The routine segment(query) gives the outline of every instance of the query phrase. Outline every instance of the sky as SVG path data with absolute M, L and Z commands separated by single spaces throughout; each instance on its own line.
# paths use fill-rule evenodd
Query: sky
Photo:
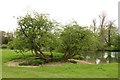
M 90 26 L 92 24 L 92 20 L 96 18 L 96 19 L 100 19 L 99 18 L 98 16 L 103 12 L 106 13 L 107 17 L 107 19 L 112 20 L 116 20 L 115 24 L 118 25 L 118 1 L 120 0 L 0 0 L 0 30 L 7 31 L 16 31 L 14 30 L 18 27 L 17 23 L 17 19 L 16 18 L 20 16 L 24 16 L 27 12 L 30 13 L 35 10 L 37 12 L 42 13 L 46 13 L 50 14 L 50 18 L 55 20 L 63 24 L 67 24 L 74 20 L 75 20 L 81 25 L 86 26 Z

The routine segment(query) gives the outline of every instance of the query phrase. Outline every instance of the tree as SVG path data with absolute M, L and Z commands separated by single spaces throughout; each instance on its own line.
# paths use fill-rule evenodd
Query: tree
M 105 44 L 105 33 L 106 21 L 106 15 L 107 14 L 103 13 L 100 15 L 99 16 L 100 23 L 99 28 L 99 36 L 100 46 L 102 50 Z
M 1 40 L 2 44 L 7 44 L 11 41 L 13 40 L 13 34 L 14 36 L 13 32 L 10 32 L 0 31 L 1 34 L 0 35 L 2 38 L 1 37 L 2 41 Z
M 116 50 L 120 51 L 120 34 L 118 32 L 117 34 L 114 38 L 113 45 L 115 46 L 115 50 Z
M 117 42 L 115 43 L 119 43 L 115 45 L 117 45 L 117 50 L 119 50 L 120 52 L 120 35 L 118 35 Z
M 92 25 L 90 27 L 94 33 L 95 34 L 97 29 L 97 25 L 95 24 L 97 24 L 96 19 L 93 19 L 92 21 Z
M 8 37 L 6 32 L 4 31 L 2 31 L 2 44 L 8 44 Z
M 114 44 L 114 42 L 118 33 L 117 32 L 117 27 L 115 27 L 114 23 L 115 21 L 110 20 L 107 24 L 106 28 L 107 26 L 106 33 L 106 39 L 105 37 L 106 44 L 109 48 L 113 48 L 112 47 Z
M 47 61 L 52 58 L 49 56 L 45 56 L 47 55 L 43 54 L 43 49 L 44 51 L 47 47 L 51 52 L 53 50 L 54 44 L 53 44 L 56 40 L 54 34 L 54 30 L 53 30 L 55 26 L 56 22 L 55 24 L 55 21 L 50 20 L 48 16 L 49 15 L 43 14 L 33 13 L 35 14 L 27 14 L 27 15 L 23 17 L 19 17 L 18 20 L 18 24 L 19 28 L 18 26 L 16 33 L 14 34 L 16 35 L 14 41 L 15 48 L 20 50 L 22 52 L 27 50 L 28 52 L 29 50 L 33 52 L 33 54 L 41 59 L 45 60 L 46 61 Z
M 62 51 L 64 54 L 62 57 L 62 60 L 66 60 L 71 58 L 77 54 L 79 54 L 82 50 L 86 51 L 91 49 L 93 42 L 94 38 L 93 33 L 89 30 L 78 25 L 77 22 L 74 22 L 70 24 L 65 26 L 64 31 L 62 33 L 60 37 L 61 41 L 61 45 Z
M 2 44 L 2 31 L 0 31 L 0 48 Z

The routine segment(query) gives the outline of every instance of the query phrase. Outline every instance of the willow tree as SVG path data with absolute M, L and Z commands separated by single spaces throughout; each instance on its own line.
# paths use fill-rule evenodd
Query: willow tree
M 33 54 L 41 59 L 46 60 L 52 59 L 52 57 L 47 55 L 43 54 L 43 50 L 47 48 L 50 51 L 52 51 L 56 45 L 53 45 L 56 43 L 57 45 L 55 36 L 54 32 L 54 28 L 56 24 L 56 22 L 52 20 L 49 19 L 48 15 L 44 14 L 41 14 L 35 13 L 33 14 L 27 14 L 27 15 L 23 17 L 19 17 L 18 20 L 18 25 L 19 27 L 17 29 L 16 34 L 15 38 L 16 37 L 14 40 L 15 48 L 21 51 L 22 52 L 27 50 L 28 51 L 32 51 Z

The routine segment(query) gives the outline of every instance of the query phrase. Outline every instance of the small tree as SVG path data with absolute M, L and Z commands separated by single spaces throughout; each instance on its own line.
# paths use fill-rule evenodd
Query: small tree
M 64 54 L 62 58 L 62 60 L 66 60 L 70 58 L 71 58 L 77 54 L 79 54 L 83 49 L 85 51 L 90 50 L 93 45 L 94 36 L 92 32 L 89 30 L 78 25 L 77 22 L 72 22 L 74 23 L 65 26 L 65 28 L 60 37 L 61 40 L 61 44 L 62 52 L 64 52 Z
M 16 34 L 14 41 L 15 48 L 21 51 L 22 52 L 26 50 L 29 51 L 29 50 L 33 52 L 33 54 L 41 59 L 45 60 L 46 61 L 52 58 L 49 57 L 51 56 L 45 56 L 47 55 L 43 54 L 43 50 L 47 48 L 51 51 L 53 50 L 54 44 L 52 43 L 56 42 L 55 35 L 54 37 L 54 32 L 53 28 L 55 27 L 55 22 L 49 19 L 48 16 L 49 15 L 43 14 L 34 13 L 33 15 L 29 14 L 27 14 L 27 15 L 23 17 L 19 17 L 18 20 L 18 24 L 19 28 L 18 26 L 17 30 L 15 34 Z

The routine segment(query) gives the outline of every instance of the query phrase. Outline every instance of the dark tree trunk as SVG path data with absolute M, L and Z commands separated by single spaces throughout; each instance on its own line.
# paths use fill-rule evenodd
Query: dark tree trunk
M 66 53 L 62 56 L 61 60 L 63 61 L 67 61 L 68 59 L 72 58 L 73 54 L 73 53 L 72 49 L 68 48 L 70 49 L 67 49 Z

